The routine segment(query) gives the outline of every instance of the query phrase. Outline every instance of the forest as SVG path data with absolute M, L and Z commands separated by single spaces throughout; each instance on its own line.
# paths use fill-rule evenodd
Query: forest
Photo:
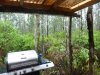
M 69 38 L 68 34 L 69 26 L 69 22 L 70 18 L 69 17 L 61 16 L 44 15 L 40 14 L 33 14 L 15 13 L 6 13 L 0 12 L 0 73 L 4 72 L 5 65 L 6 61 L 6 58 L 5 58 L 8 52 L 13 52 L 27 50 L 37 50 L 38 52 L 43 54 L 43 57 L 45 57 L 54 62 L 55 66 L 55 67 L 44 71 L 40 74 L 45 75 L 68 75 L 69 73 Z M 89 69 L 89 48 L 87 24 L 86 18 L 87 14 L 87 8 L 86 8 L 76 12 L 82 16 L 79 18 L 75 18 L 77 17 L 72 18 L 72 40 L 73 58 L 73 71 L 74 75 L 88 75 Z M 94 63 L 94 71 L 95 75 L 100 75 L 100 3 L 93 5 L 93 20 L 94 34 L 93 32 L 94 37 L 94 41 L 95 49 L 94 54 L 95 58 Z

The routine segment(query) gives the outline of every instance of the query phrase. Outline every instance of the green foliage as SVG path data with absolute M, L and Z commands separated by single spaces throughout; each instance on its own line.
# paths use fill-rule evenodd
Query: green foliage
M 30 34 L 26 35 L 25 34 L 21 35 L 16 29 L 15 30 L 12 24 L 8 21 L 4 22 L 1 21 L 0 24 L 0 48 L 5 51 L 5 53 L 12 51 L 25 50 L 29 49 L 33 49 L 34 48 L 34 44 L 32 40 L 33 40 L 33 39 L 32 35 L 28 35 Z
M 87 32 L 83 32 L 83 33 L 81 33 L 81 34 L 79 33 L 79 31 L 75 31 L 75 32 L 73 32 L 73 37 L 72 37 L 72 40 L 73 40 L 73 45 L 74 45 L 74 47 L 84 47 L 84 48 L 88 48 L 88 35 Z M 80 35 L 79 34 L 80 34 Z
M 89 50 L 84 48 L 80 48 L 82 49 L 75 54 L 74 55 L 74 68 L 76 73 L 77 72 L 79 74 L 84 73 L 88 71 L 88 65 L 89 55 L 88 54 Z M 76 70 L 77 70 L 78 71 L 76 71 Z
M 96 31 L 95 32 L 94 37 L 95 49 L 97 51 L 95 51 L 99 60 L 99 64 L 100 62 L 100 30 Z
M 58 33 L 52 34 L 47 37 L 46 36 L 44 40 L 45 42 L 45 46 L 48 45 L 50 46 L 48 47 L 47 51 L 65 51 L 65 33 L 64 32 L 60 32 Z
M 15 29 L 12 23 L 8 21 L 0 21 L 0 50 L 2 50 L 6 53 L 5 54 L 8 52 L 15 51 L 25 50 L 34 49 L 34 41 L 33 34 L 28 34 L 30 33 L 24 34 L 20 33 L 19 31 Z M 86 31 L 81 33 L 81 35 L 79 31 L 74 31 L 73 34 L 72 39 L 73 45 L 73 49 L 75 54 L 73 54 L 74 56 L 74 69 L 77 70 L 86 72 L 89 69 L 87 68 L 89 56 L 88 55 L 88 35 Z M 56 65 L 57 61 L 63 66 L 61 67 L 65 67 L 66 63 L 66 61 L 68 66 L 68 63 L 66 59 L 65 61 L 66 57 L 65 49 L 66 45 L 66 35 L 64 31 L 60 32 L 56 32 L 52 34 L 48 34 L 50 35 L 48 37 L 44 36 L 44 49 L 51 55 L 51 59 L 53 55 L 51 54 L 54 54 L 55 63 Z M 95 50 L 97 56 L 99 60 L 100 63 L 100 31 L 95 31 L 94 34 Z M 40 36 L 40 51 L 42 48 L 42 36 Z M 74 50 L 78 49 L 77 50 L 77 51 Z M 63 68 L 62 70 L 64 70 Z M 59 56 L 60 55 L 62 56 Z M 64 64 L 61 64 L 62 63 Z
M 72 36 L 73 41 L 73 45 L 76 46 L 81 47 L 88 48 L 88 33 L 86 32 L 82 32 L 79 36 L 79 31 L 74 31 L 73 34 L 73 38 Z M 94 31 L 94 38 L 95 48 L 96 50 L 100 50 L 100 30 L 96 31 Z
M 88 45 L 88 33 L 86 32 L 82 32 L 79 36 L 79 31 L 75 31 L 74 33 L 73 31 L 73 47 L 76 48 L 81 49 L 79 48 L 83 47 L 88 49 L 89 48 Z M 96 31 L 94 31 L 94 41 L 95 47 L 95 51 L 100 62 L 100 30 Z
M 82 49 L 78 51 L 74 56 L 74 61 L 75 65 L 73 66 L 78 67 L 79 67 L 86 64 L 88 60 L 89 56 L 88 54 L 89 50 L 84 48 L 80 48 Z
M 14 38 L 16 31 L 12 26 L 12 25 L 9 21 L 3 22 L 1 20 L 0 25 L 0 48 L 3 50 L 7 49 L 6 50 L 8 49 L 9 51 L 10 46 L 13 46 L 13 43 L 10 41 Z
M 96 31 L 94 33 L 94 39 L 95 45 L 95 49 L 100 51 L 100 30 Z

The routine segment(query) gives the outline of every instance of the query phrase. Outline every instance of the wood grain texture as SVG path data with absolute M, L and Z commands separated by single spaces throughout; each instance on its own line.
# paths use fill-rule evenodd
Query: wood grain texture
M 20 9 L 24 10 L 22 9 L 24 8 L 25 9 L 29 9 L 33 11 L 34 9 L 37 10 L 42 11 L 40 10 L 44 11 L 47 10 L 48 12 L 47 13 L 50 11 L 54 12 L 52 11 L 54 11 L 59 14 L 60 13 L 61 15 L 61 12 L 63 16 L 66 12 L 66 14 L 71 13 L 73 13 L 84 8 L 92 5 L 96 3 L 100 2 L 100 0 L 0 0 L 0 6 L 2 6 L 1 8 L 3 8 L 3 6 L 11 6 L 12 8 L 14 5 L 14 9 L 16 5 L 16 8 L 22 7 Z

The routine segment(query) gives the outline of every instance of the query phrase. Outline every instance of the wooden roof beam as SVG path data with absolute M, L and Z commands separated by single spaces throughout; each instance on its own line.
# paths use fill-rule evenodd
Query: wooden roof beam
M 100 2 L 100 0 L 86 0 L 70 8 L 71 11 L 74 12 L 82 9 L 89 6 L 94 4 Z
M 53 0 L 53 1 L 51 5 L 46 4 L 50 1 L 48 0 L 44 0 L 43 5 L 45 5 L 49 6 L 49 9 L 54 9 L 60 11 L 60 10 L 63 11 L 70 12 L 70 9 L 68 8 L 59 7 L 59 5 L 65 1 L 67 0 Z M 52 1 L 52 0 L 51 0 L 51 1 Z
M 86 0 L 70 8 L 72 10 L 81 6 L 91 1 L 92 0 Z
M 16 6 L 25 8 L 30 9 L 34 8 L 35 9 L 43 9 L 48 10 L 49 8 L 49 6 L 45 6 L 47 7 L 40 5 L 42 4 L 37 4 L 26 2 L 24 2 L 23 6 L 22 4 L 21 6 L 19 1 L 13 1 L 1 2 L 0 0 L 0 5 L 5 6 Z
M 1 6 L 0 8 L 0 12 L 9 12 L 22 13 L 33 13 L 31 14 L 35 13 L 44 14 L 51 15 L 55 15 L 68 16 L 76 17 L 80 17 L 81 16 L 75 13 L 71 13 L 62 11 L 53 10 L 55 9 L 50 10 L 36 9 L 35 8 L 31 9 L 24 8 L 20 6 L 11 6 L 7 5 L 9 6 L 6 5 L 5 6 Z
M 67 0 L 56 0 L 53 5 L 53 7 L 57 7 L 65 1 Z

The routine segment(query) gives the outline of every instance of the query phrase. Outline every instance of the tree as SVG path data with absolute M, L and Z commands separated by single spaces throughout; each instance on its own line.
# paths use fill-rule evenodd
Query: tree
M 97 30 L 100 30 L 100 14 L 99 16 L 100 12 L 100 4 L 98 2 L 97 7 L 98 11 L 97 12 L 97 17 L 96 15 L 97 19 Z
M 88 6 L 87 17 L 87 25 L 88 29 L 89 43 L 89 75 L 94 75 L 93 68 L 94 70 L 94 65 L 93 67 L 94 63 L 94 43 L 93 30 L 93 18 L 92 11 L 93 7 L 91 5 L 89 8 Z
M 81 33 L 83 31 L 83 27 L 82 18 L 83 20 L 82 15 L 82 10 L 80 11 L 81 13 L 81 21 L 80 25 L 81 23 L 80 28 Z
M 36 33 L 37 31 L 37 49 L 39 53 L 40 40 L 40 15 L 38 14 L 36 14 L 36 22 L 37 28 Z
M 70 65 L 69 63 L 70 67 L 70 75 L 73 75 L 73 56 L 72 43 L 72 17 L 70 17 L 69 24 L 69 55 Z
M 34 15 L 29 14 L 27 19 L 28 25 L 28 29 L 29 33 L 33 33 L 34 31 L 33 32 L 34 28 L 34 24 L 35 22 Z
M 46 19 L 47 19 L 47 38 L 49 34 L 49 30 L 48 21 L 48 15 Z
M 44 16 L 41 17 L 42 23 L 41 22 L 42 26 L 41 24 L 42 33 L 42 53 L 45 54 L 46 53 L 44 49 Z M 48 36 L 48 35 L 47 34 L 47 36 Z

